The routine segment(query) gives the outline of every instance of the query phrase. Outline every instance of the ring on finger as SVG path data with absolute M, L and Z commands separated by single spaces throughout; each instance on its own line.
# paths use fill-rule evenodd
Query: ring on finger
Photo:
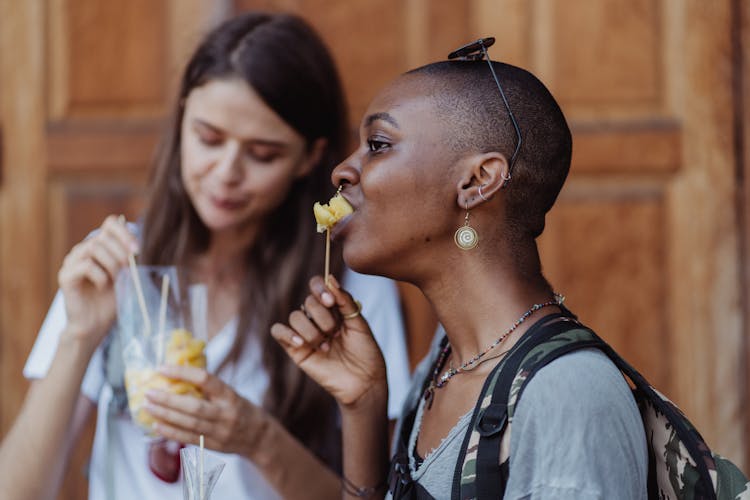
M 361 315 L 361 311 L 362 307 L 361 303 L 357 300 L 354 301 L 356 308 L 356 310 L 350 313 L 346 314 L 342 314 L 342 318 L 345 320 L 353 319 Z

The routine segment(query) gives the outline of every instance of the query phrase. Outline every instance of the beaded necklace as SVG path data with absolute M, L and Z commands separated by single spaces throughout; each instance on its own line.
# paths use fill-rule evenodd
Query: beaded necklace
M 512 326 L 508 329 L 485 349 L 477 354 L 457 368 L 455 368 L 451 365 L 449 369 L 438 378 L 438 376 L 452 350 L 450 343 L 446 343 L 437 360 L 432 375 L 430 383 L 424 392 L 423 396 L 427 405 L 427 409 L 431 408 L 434 397 L 435 390 L 441 388 L 446 385 L 453 376 L 474 369 L 485 360 L 480 361 L 486 354 L 500 344 L 530 316 L 539 309 L 550 306 L 561 305 L 565 297 L 557 293 L 553 293 L 554 299 L 547 302 L 534 304 L 515 321 Z

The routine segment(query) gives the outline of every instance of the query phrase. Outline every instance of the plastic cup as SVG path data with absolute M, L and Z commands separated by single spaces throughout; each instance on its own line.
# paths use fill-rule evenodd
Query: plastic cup
M 190 446 L 180 450 L 181 458 L 181 464 L 183 479 L 183 500 L 210 500 L 213 489 L 226 464 L 214 454 L 205 450 L 201 453 L 200 447 Z
M 186 285 L 180 282 L 180 276 L 176 268 L 171 266 L 136 266 L 137 280 L 129 267 L 119 273 L 115 288 L 118 312 L 118 330 L 122 347 L 128 405 L 134 421 L 147 431 L 151 431 L 154 419 L 145 409 L 147 391 L 151 389 L 162 389 L 177 394 L 187 394 L 202 398 L 200 390 L 191 384 L 167 378 L 158 372 L 158 368 L 164 364 L 195 366 L 205 368 L 206 311 L 207 307 L 206 288 L 202 285 Z

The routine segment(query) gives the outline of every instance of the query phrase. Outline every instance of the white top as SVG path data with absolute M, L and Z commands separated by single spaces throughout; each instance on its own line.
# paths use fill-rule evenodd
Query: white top
M 112 396 L 112 389 L 106 382 L 103 365 L 101 346 L 92 357 L 82 383 L 81 393 L 98 405 L 97 423 L 89 474 L 89 499 L 94 500 L 106 500 L 106 481 L 107 453 L 111 453 L 114 487 L 118 499 L 160 500 L 168 498 L 179 499 L 182 494 L 182 480 L 171 484 L 159 480 L 149 469 L 147 457 L 148 443 L 142 429 L 131 420 L 128 414 L 113 417 L 112 443 L 108 443 L 107 420 L 107 409 Z M 362 275 L 347 269 L 343 278 L 343 286 L 362 303 L 363 314 L 367 319 L 386 359 L 389 394 L 388 411 L 391 419 L 399 417 L 409 384 L 409 367 L 397 288 L 394 282 L 386 278 Z M 226 465 L 217 483 L 212 496 L 218 499 L 228 498 L 271 499 L 280 498 L 251 462 L 238 455 L 217 453 Z M 236 364 L 222 371 L 220 377 L 234 388 L 240 395 L 257 405 L 261 405 L 269 383 L 269 376 L 264 370 L 257 338 L 251 335 Z M 66 320 L 63 295 L 58 292 L 46 317 L 24 369 L 24 376 L 29 379 L 44 378 L 51 364 Z M 214 372 L 231 347 L 236 333 L 236 319 L 225 326 L 206 346 L 207 370 Z

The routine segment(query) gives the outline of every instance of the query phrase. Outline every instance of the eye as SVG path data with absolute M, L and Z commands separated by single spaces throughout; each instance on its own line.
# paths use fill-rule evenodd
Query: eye
M 218 134 L 208 130 L 201 130 L 199 129 L 194 131 L 200 143 L 206 146 L 211 147 L 219 146 L 223 141 L 222 137 Z
M 279 148 L 255 144 L 247 149 L 247 156 L 251 159 L 259 163 L 272 163 L 280 157 L 282 152 Z
M 199 135 L 199 139 L 202 144 L 206 146 L 212 147 L 217 146 L 221 144 L 221 139 L 217 137 L 209 137 L 201 135 Z
M 367 142 L 369 151 L 372 153 L 380 153 L 384 151 L 390 147 L 390 143 L 389 143 L 378 138 L 370 138 Z

